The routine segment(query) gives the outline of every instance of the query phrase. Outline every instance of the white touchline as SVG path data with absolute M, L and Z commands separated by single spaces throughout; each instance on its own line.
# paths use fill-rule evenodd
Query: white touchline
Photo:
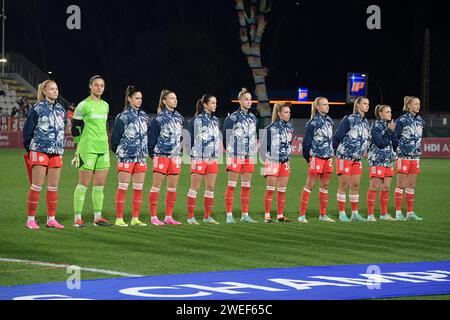
M 16 259 L 0 258 L 0 262 L 5 262 L 18 263 L 34 265 L 53 267 L 67 268 L 71 266 L 73 265 L 64 264 L 60 264 L 45 262 L 36 261 L 24 260 Z M 127 273 L 113 271 L 93 268 L 86 268 L 80 267 L 80 270 L 90 272 L 96 273 L 100 273 L 125 277 L 142 277 L 142 275 L 129 274 Z

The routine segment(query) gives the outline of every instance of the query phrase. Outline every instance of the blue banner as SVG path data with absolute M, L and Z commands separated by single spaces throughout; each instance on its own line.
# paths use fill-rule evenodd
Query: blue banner
M 342 300 L 376 298 L 385 298 L 405 296 L 450 294 L 450 261 L 403 263 L 326 266 L 244 270 L 142 277 L 93 280 L 82 280 L 77 288 L 70 282 L 4 287 L 0 287 L 0 299 L 5 300 L 38 299 L 36 300 L 59 299 L 139 300 L 143 299 L 166 300 L 331 300 Z
M 368 91 L 368 77 L 366 74 L 358 73 L 348 73 L 347 78 L 347 103 L 352 103 L 359 97 L 367 97 Z

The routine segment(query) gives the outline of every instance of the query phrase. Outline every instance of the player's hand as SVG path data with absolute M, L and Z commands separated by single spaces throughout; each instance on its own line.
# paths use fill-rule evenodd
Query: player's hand
M 395 130 L 396 126 L 394 119 L 392 119 L 388 124 L 388 128 L 392 130 L 393 131 Z
M 73 166 L 77 168 L 79 167 L 79 158 L 77 154 L 74 155 L 76 156 L 72 159 L 71 164 Z

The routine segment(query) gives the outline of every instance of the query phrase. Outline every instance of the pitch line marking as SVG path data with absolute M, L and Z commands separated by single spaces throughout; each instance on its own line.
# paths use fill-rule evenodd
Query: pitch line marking
M 34 265 L 52 267 L 63 268 L 67 268 L 73 265 L 64 264 L 60 264 L 45 262 L 38 261 L 22 260 L 18 259 L 0 258 L 0 262 L 5 262 L 18 263 Z M 108 270 L 93 268 L 86 268 L 80 267 L 79 266 L 80 270 L 89 272 L 106 274 L 111 275 L 115 275 L 125 277 L 143 277 L 142 275 L 138 275 L 120 272 Z

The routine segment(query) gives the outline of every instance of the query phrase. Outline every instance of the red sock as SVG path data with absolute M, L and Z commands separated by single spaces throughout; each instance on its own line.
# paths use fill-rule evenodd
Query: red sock
M 374 213 L 375 204 L 376 200 L 376 194 L 377 192 L 371 189 L 369 189 L 367 193 L 367 205 L 368 215 L 373 215 Z M 380 200 L 381 198 L 381 193 L 380 195 Z
M 142 189 L 141 187 L 137 188 L 139 189 L 133 188 L 132 197 L 132 214 L 133 218 L 139 218 L 140 213 L 142 206 L 142 202 L 143 194 Z
M 176 200 L 176 189 L 169 189 L 168 187 L 166 195 L 166 217 L 168 217 L 172 216 L 172 215 Z
M 395 209 L 396 211 L 400 211 L 402 210 L 403 194 L 403 189 L 399 188 L 396 188 L 394 196 L 395 202 Z
M 125 200 L 127 192 L 127 189 L 124 187 L 119 185 L 119 187 L 117 190 L 115 200 L 116 214 L 118 219 L 123 219 L 124 210 Z M 127 188 L 129 187 L 127 186 L 125 187 Z
M 242 186 L 241 193 L 241 199 L 242 213 L 249 213 L 249 208 L 250 192 L 250 188 L 247 184 L 247 186 Z
M 280 216 L 284 215 L 285 200 L 286 192 L 286 187 L 281 187 L 283 188 L 278 188 L 277 201 L 277 215 Z
M 229 182 L 228 186 L 227 187 L 225 195 L 226 209 L 227 213 L 231 213 L 233 210 L 233 197 L 236 185 L 235 181 L 234 183 Z
M 327 214 L 328 202 L 329 201 L 328 190 L 320 189 L 319 192 L 320 213 L 321 216 L 325 216 Z
M 42 189 L 42 187 L 39 187 L 32 185 L 29 191 L 28 198 L 28 216 L 36 216 L 36 212 L 38 205 L 39 200 L 40 192 Z
M 264 209 L 265 213 L 270 213 L 273 199 L 273 194 L 275 190 L 275 187 L 270 187 L 268 186 L 265 193 L 264 200 Z
M 343 212 L 345 212 L 346 204 L 346 194 L 340 194 L 338 193 L 337 195 L 338 209 L 340 213 Z
M 300 208 L 300 216 L 305 216 L 306 214 L 307 209 L 311 193 L 311 191 L 305 188 L 304 188 L 303 192 L 302 192 Z
M 58 188 L 56 187 L 47 187 L 47 193 L 46 197 L 47 203 L 47 216 L 50 217 L 55 217 L 56 215 L 57 208 L 58 204 Z
M 211 216 L 212 209 L 214 204 L 214 192 L 205 191 L 204 198 L 204 218 L 207 219 Z
M 407 213 L 412 212 L 414 212 L 414 197 L 415 199 L 414 189 L 406 189 L 405 193 L 406 201 Z
M 194 218 L 195 216 L 196 201 L 197 191 L 196 193 L 193 189 L 189 190 L 187 197 L 187 203 L 188 215 L 188 219 Z
M 157 215 L 157 205 L 159 196 L 159 192 L 160 190 L 152 187 L 152 188 L 149 195 L 149 199 L 150 213 L 151 217 L 156 217 Z
M 349 195 L 350 202 L 351 206 L 352 213 L 355 212 L 357 212 L 359 209 L 359 195 Z
M 389 191 L 381 191 L 380 194 L 380 214 L 382 215 L 386 215 L 388 211 L 389 193 Z

